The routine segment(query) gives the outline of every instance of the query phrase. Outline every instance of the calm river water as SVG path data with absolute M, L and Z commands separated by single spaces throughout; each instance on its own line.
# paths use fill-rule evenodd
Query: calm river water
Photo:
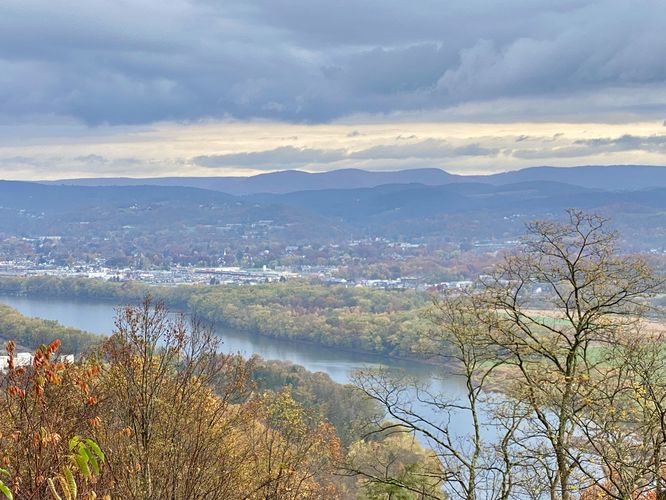
M 222 327 L 216 330 L 223 340 L 221 351 L 229 353 L 240 353 L 247 356 L 256 354 L 266 359 L 274 359 L 288 361 L 304 366 L 307 370 L 324 372 L 337 382 L 346 384 L 355 370 L 366 368 L 382 366 L 405 371 L 411 376 L 423 381 L 433 380 L 442 368 L 412 361 L 399 360 L 323 347 L 303 342 L 277 339 Z M 0 302 L 11 306 L 26 316 L 55 320 L 64 325 L 102 335 L 109 335 L 114 328 L 115 306 L 107 303 L 32 297 L 0 295 Z M 450 381 L 449 390 L 456 391 L 460 390 L 460 386 L 455 379 Z
M 307 370 L 323 372 L 339 383 L 348 383 L 356 370 L 383 366 L 391 370 L 395 370 L 428 386 L 435 392 L 454 398 L 463 394 L 462 380 L 446 374 L 444 368 L 411 361 L 394 359 L 327 348 L 297 341 L 281 340 L 226 328 L 218 328 L 217 332 L 223 340 L 221 351 L 229 353 L 240 353 L 246 356 L 257 354 L 265 359 L 289 361 L 304 366 Z M 26 316 L 55 320 L 64 325 L 103 335 L 109 335 L 114 327 L 115 308 L 113 304 L 105 303 L 58 299 L 0 295 L 0 302 L 11 306 Z M 469 430 L 469 415 L 465 413 L 453 416 L 450 423 L 455 433 L 466 434 Z M 426 413 L 438 420 L 439 418 L 431 413 L 431 409 L 427 409 Z

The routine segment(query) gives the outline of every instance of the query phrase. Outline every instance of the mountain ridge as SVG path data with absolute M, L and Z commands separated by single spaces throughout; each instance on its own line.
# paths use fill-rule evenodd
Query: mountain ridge
M 0 181 L 0 234 L 30 237 L 49 235 L 75 236 L 87 239 L 94 235 L 99 245 L 119 238 L 132 248 L 134 237 L 148 239 L 164 233 L 184 241 L 199 233 L 199 244 L 206 246 L 211 239 L 232 237 L 240 241 L 252 235 L 267 233 L 272 239 L 292 243 L 315 239 L 321 242 L 360 235 L 395 239 L 412 238 L 448 238 L 453 231 L 461 238 L 504 238 L 517 234 L 524 221 L 562 216 L 565 209 L 575 207 L 601 214 L 636 235 L 650 233 L 650 248 L 666 243 L 666 186 L 654 186 L 640 190 L 609 191 L 550 181 L 527 181 L 496 185 L 471 181 L 474 177 L 465 177 L 467 181 L 430 186 L 419 183 L 389 184 L 365 188 L 309 190 L 280 194 L 269 193 L 239 196 L 198 188 L 166 186 L 76 186 L 43 184 L 21 181 Z
M 353 168 L 311 173 L 299 170 L 287 170 L 265 173 L 247 177 L 214 177 L 96 178 L 65 179 L 52 181 L 36 181 L 42 184 L 90 186 L 139 186 L 143 185 L 200 188 L 235 195 L 250 195 L 264 193 L 277 194 L 328 189 L 350 189 L 374 187 L 386 184 L 402 184 L 415 183 L 432 186 L 456 183 L 478 183 L 494 185 L 513 184 L 523 182 L 557 182 L 589 188 L 615 191 L 636 190 L 658 187 L 666 187 L 666 167 L 641 165 L 587 165 L 568 167 L 537 166 L 518 170 L 485 175 L 467 175 L 453 174 L 437 168 L 424 168 L 393 171 L 371 171 Z

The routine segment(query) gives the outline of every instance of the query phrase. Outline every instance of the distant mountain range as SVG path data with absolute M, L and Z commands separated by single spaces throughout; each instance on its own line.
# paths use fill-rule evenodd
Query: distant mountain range
M 452 174 L 437 168 L 405 170 L 388 172 L 368 171 L 357 169 L 343 169 L 318 173 L 311 173 L 295 170 L 280 171 L 247 177 L 172 177 L 150 178 L 102 178 L 68 179 L 53 181 L 45 181 L 41 183 L 83 186 L 135 186 L 144 185 L 197 188 L 222 192 L 235 195 L 245 195 L 263 193 L 277 194 L 328 189 L 347 189 L 370 188 L 388 184 L 420 184 L 428 186 L 436 186 L 457 183 L 478 183 L 498 186 L 526 182 L 557 182 L 593 189 L 612 190 L 639 190 L 666 186 L 666 167 L 630 165 L 616 166 L 536 167 L 489 175 L 468 176 Z
M 11 181 L 0 181 L 0 230 L 15 234 L 54 231 L 59 227 L 93 223 L 110 229 L 128 225 L 154 229 L 162 227 L 190 227 L 194 225 L 249 224 L 268 219 L 283 227 L 301 226 L 303 234 L 326 234 L 327 228 L 337 228 L 342 232 L 383 235 L 390 229 L 392 236 L 412 236 L 447 233 L 447 224 L 443 218 L 477 221 L 491 231 L 515 216 L 530 219 L 562 215 L 564 209 L 573 207 L 603 212 L 620 222 L 631 220 L 631 224 L 649 225 L 654 231 L 666 232 L 666 219 L 661 214 L 666 213 L 666 168 L 650 167 L 595 167 L 582 167 L 575 169 L 530 169 L 514 173 L 483 177 L 484 182 L 468 182 L 479 177 L 454 176 L 438 170 L 415 171 L 433 182 L 438 175 L 455 181 L 440 185 L 427 185 L 421 182 L 383 184 L 372 187 L 314 189 L 282 193 L 261 193 L 237 195 L 193 187 L 149 185 L 133 186 L 97 186 L 61 185 Z M 338 179 L 337 185 L 345 185 L 353 175 L 367 182 L 399 178 L 408 172 L 388 174 L 358 171 L 326 174 L 282 173 L 271 174 L 274 179 L 307 179 L 311 188 L 323 179 Z M 571 183 L 557 182 L 551 180 L 521 180 L 566 174 Z M 621 172 L 632 175 L 620 189 Z M 601 189 L 598 185 L 610 185 L 614 189 Z
M 130 186 L 145 185 L 191 187 L 224 192 L 229 194 L 242 195 L 261 193 L 280 194 L 308 190 L 333 189 L 348 189 L 374 187 L 385 184 L 418 183 L 428 185 L 440 185 L 455 181 L 460 177 L 441 170 L 442 169 L 419 169 L 390 172 L 376 172 L 357 169 L 344 169 L 318 173 L 311 173 L 295 170 L 274 172 L 247 177 L 172 177 L 150 178 L 96 178 L 68 179 L 52 181 L 43 181 L 44 184 L 54 184 L 88 186 Z
M 340 238 L 361 237 L 460 239 L 509 238 L 522 233 L 524 221 L 562 216 L 566 208 L 579 208 L 608 215 L 632 244 L 648 249 L 666 247 L 666 167 L 626 166 L 603 167 L 589 166 L 568 168 L 540 167 L 486 176 L 467 176 L 453 175 L 437 169 L 408 170 L 396 172 L 371 172 L 360 170 L 341 170 L 323 173 L 288 171 L 243 178 L 80 179 L 44 183 L 34 182 L 0 181 L 0 243 L 3 236 L 67 235 L 94 240 L 96 245 L 107 245 L 130 232 L 137 238 L 148 240 L 156 237 L 188 240 L 199 234 L 201 248 L 205 249 L 209 238 L 254 238 L 268 227 L 270 241 L 335 241 Z

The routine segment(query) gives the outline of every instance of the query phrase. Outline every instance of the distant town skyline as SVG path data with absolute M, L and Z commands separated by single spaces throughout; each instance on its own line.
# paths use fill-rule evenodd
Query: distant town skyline
M 46 179 L 107 176 L 246 175 L 285 169 L 320 171 L 354 167 L 375 170 L 433 167 L 460 174 L 482 174 L 540 165 L 627 164 L 666 165 L 666 31 L 666 9 L 656 0 L 625 2 L 617 0 L 549 2 L 545 0 L 473 1 L 304 1 L 232 0 L 220 3 L 197 0 L 115 2 L 110 0 L 49 2 L 8 0 L 0 6 L 0 179 Z

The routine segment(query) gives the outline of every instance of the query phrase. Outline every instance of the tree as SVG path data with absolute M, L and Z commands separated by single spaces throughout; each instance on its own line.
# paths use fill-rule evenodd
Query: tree
M 489 326 L 479 320 L 483 316 L 479 301 L 470 294 L 457 295 L 449 294 L 442 299 L 436 298 L 429 315 L 433 327 L 420 345 L 420 351 L 438 356 L 447 363 L 455 367 L 450 375 L 459 377 L 462 384 L 461 395 L 445 395 L 432 392 L 430 388 L 396 378 L 385 371 L 360 373 L 356 380 L 359 387 L 372 399 L 378 402 L 386 409 L 388 420 L 377 422 L 376 432 L 410 433 L 422 439 L 432 450 L 433 456 L 439 460 L 441 468 L 430 474 L 437 479 L 436 483 L 451 497 L 472 500 L 480 497 L 502 499 L 510 499 L 514 488 L 513 466 L 508 444 L 520 421 L 518 413 L 505 412 L 504 426 L 493 431 L 500 438 L 496 444 L 490 442 L 484 434 L 488 426 L 484 421 L 489 408 L 482 412 L 482 401 L 490 402 L 484 391 L 495 371 L 504 362 L 482 331 Z M 400 486 L 407 491 L 415 492 L 412 485 L 402 479 L 387 474 L 385 479 L 374 475 L 373 482 L 385 482 L 394 487 Z M 451 422 L 454 417 L 460 418 L 461 414 L 470 421 L 469 431 L 461 433 Z M 443 491 L 431 490 L 424 498 L 439 498 Z M 352 466 L 348 470 L 364 475 L 363 469 Z M 497 411 L 506 411 L 503 405 L 496 405 Z
M 311 499 L 338 499 L 337 487 L 331 480 L 331 474 L 340 458 L 341 448 L 333 426 L 326 422 L 322 422 L 291 398 L 288 388 L 276 394 L 265 392 L 257 412 L 257 423 L 249 429 L 249 440 L 251 449 L 253 480 L 246 485 L 242 499 L 273 499 L 288 500 Z
M 57 360 L 58 340 L 38 348 L 30 365 L 19 366 L 13 343 L 9 343 L 7 372 L 0 375 L 0 496 L 7 498 L 93 498 L 95 494 L 131 499 L 181 498 L 207 500 L 312 499 L 337 498 L 337 489 L 331 472 L 342 451 L 334 427 L 314 411 L 308 411 L 285 391 L 277 395 L 271 392 L 258 393 L 249 376 L 255 361 L 218 353 L 218 340 L 211 328 L 168 311 L 162 303 L 147 298 L 138 306 L 119 309 L 114 334 L 104 342 L 100 352 L 93 352 L 71 364 Z
M 580 435 L 586 439 L 580 447 L 587 452 L 579 467 L 592 485 L 591 489 L 604 498 L 620 500 L 642 498 L 664 499 L 666 495 L 666 357 L 663 332 L 654 330 L 644 324 L 633 332 L 629 332 L 605 353 L 601 371 L 595 379 L 599 381 L 583 415 L 577 422 Z M 603 471 L 602 480 L 598 471 Z
M 577 423 L 585 414 L 594 395 L 596 376 L 602 361 L 594 354 L 605 346 L 613 345 L 639 323 L 646 310 L 646 299 L 660 288 L 661 283 L 642 259 L 618 255 L 616 249 L 617 234 L 607 230 L 607 219 L 575 210 L 569 210 L 567 223 L 544 221 L 529 224 L 523 251 L 507 256 L 491 277 L 485 280 L 482 300 L 487 308 L 485 321 L 488 341 L 505 351 L 504 362 L 511 367 L 514 381 L 507 389 L 509 396 L 531 412 L 528 425 L 521 429 L 525 452 L 542 453 L 541 449 L 529 450 L 530 443 L 547 443 L 552 460 L 543 461 L 543 466 L 549 469 L 550 497 L 567 499 L 582 479 L 573 477 L 584 458 L 583 452 L 576 444 Z
M 396 432 L 381 436 L 377 439 L 355 442 L 347 456 L 347 467 L 353 470 L 356 476 L 364 499 L 382 500 L 386 499 L 399 500 L 440 499 L 444 497 L 441 487 L 442 476 L 441 463 L 432 451 L 424 449 L 416 439 L 405 432 Z
M 394 423 L 422 437 L 437 453 L 444 467 L 443 489 L 462 498 L 508 498 L 514 495 L 568 500 L 576 491 L 596 489 L 611 498 L 631 499 L 645 487 L 653 487 L 661 472 L 663 441 L 659 433 L 665 420 L 662 416 L 664 368 L 657 358 L 632 353 L 637 339 L 644 339 L 644 317 L 649 307 L 648 299 L 661 289 L 662 282 L 642 259 L 617 254 L 617 237 L 604 218 L 569 209 L 566 222 L 541 221 L 528 224 L 521 250 L 505 256 L 492 274 L 480 280 L 477 287 L 465 293 L 436 300 L 433 317 L 440 327 L 440 342 L 431 336 L 420 346 L 454 359 L 465 388 L 459 401 L 376 375 L 363 376 L 358 382 L 368 395 L 383 404 Z M 454 414 L 466 411 L 472 423 L 468 435 L 454 435 L 449 423 Z M 482 401 L 489 386 L 502 384 L 501 405 Z M 485 441 L 481 430 L 492 424 L 499 434 Z M 655 354 L 664 349 L 651 339 L 645 340 Z M 620 420 L 619 414 L 634 415 Z
M 30 364 L 20 366 L 15 351 L 15 344 L 11 341 L 7 344 L 8 359 L 7 372 L 0 376 L 0 456 L 4 485 L 0 490 L 6 497 L 9 490 L 18 498 L 30 499 L 47 498 L 49 486 L 48 481 L 66 471 L 73 481 L 78 482 L 78 490 L 82 496 L 94 490 L 98 493 L 109 491 L 105 475 L 93 478 L 98 482 L 94 489 L 90 482 L 91 474 L 85 467 L 78 468 L 68 444 L 80 436 L 87 438 L 93 435 L 99 422 L 97 403 L 97 386 L 99 382 L 99 365 L 93 361 L 74 364 L 59 362 L 57 354 L 61 342 L 55 341 L 36 350 Z M 76 449 L 86 455 L 90 445 L 87 441 L 81 439 L 82 447 Z M 98 468 L 102 460 L 93 456 Z M 95 470 L 95 477 L 101 471 Z M 94 441 L 93 447 L 99 449 Z
M 211 330 L 196 322 L 188 324 L 183 317 L 170 315 L 162 303 L 153 303 L 148 295 L 139 307 L 127 307 L 119 311 L 116 321 L 116 331 L 105 344 L 104 387 L 106 399 L 99 402 L 106 420 L 99 430 L 99 440 L 108 451 L 109 467 L 117 483 L 117 490 L 123 498 L 157 499 L 166 498 L 182 498 L 199 499 L 230 497 L 240 484 L 246 459 L 235 451 L 244 447 L 233 445 L 240 430 L 254 421 L 252 403 L 237 404 L 247 397 L 248 364 L 240 358 L 217 354 L 218 339 Z

